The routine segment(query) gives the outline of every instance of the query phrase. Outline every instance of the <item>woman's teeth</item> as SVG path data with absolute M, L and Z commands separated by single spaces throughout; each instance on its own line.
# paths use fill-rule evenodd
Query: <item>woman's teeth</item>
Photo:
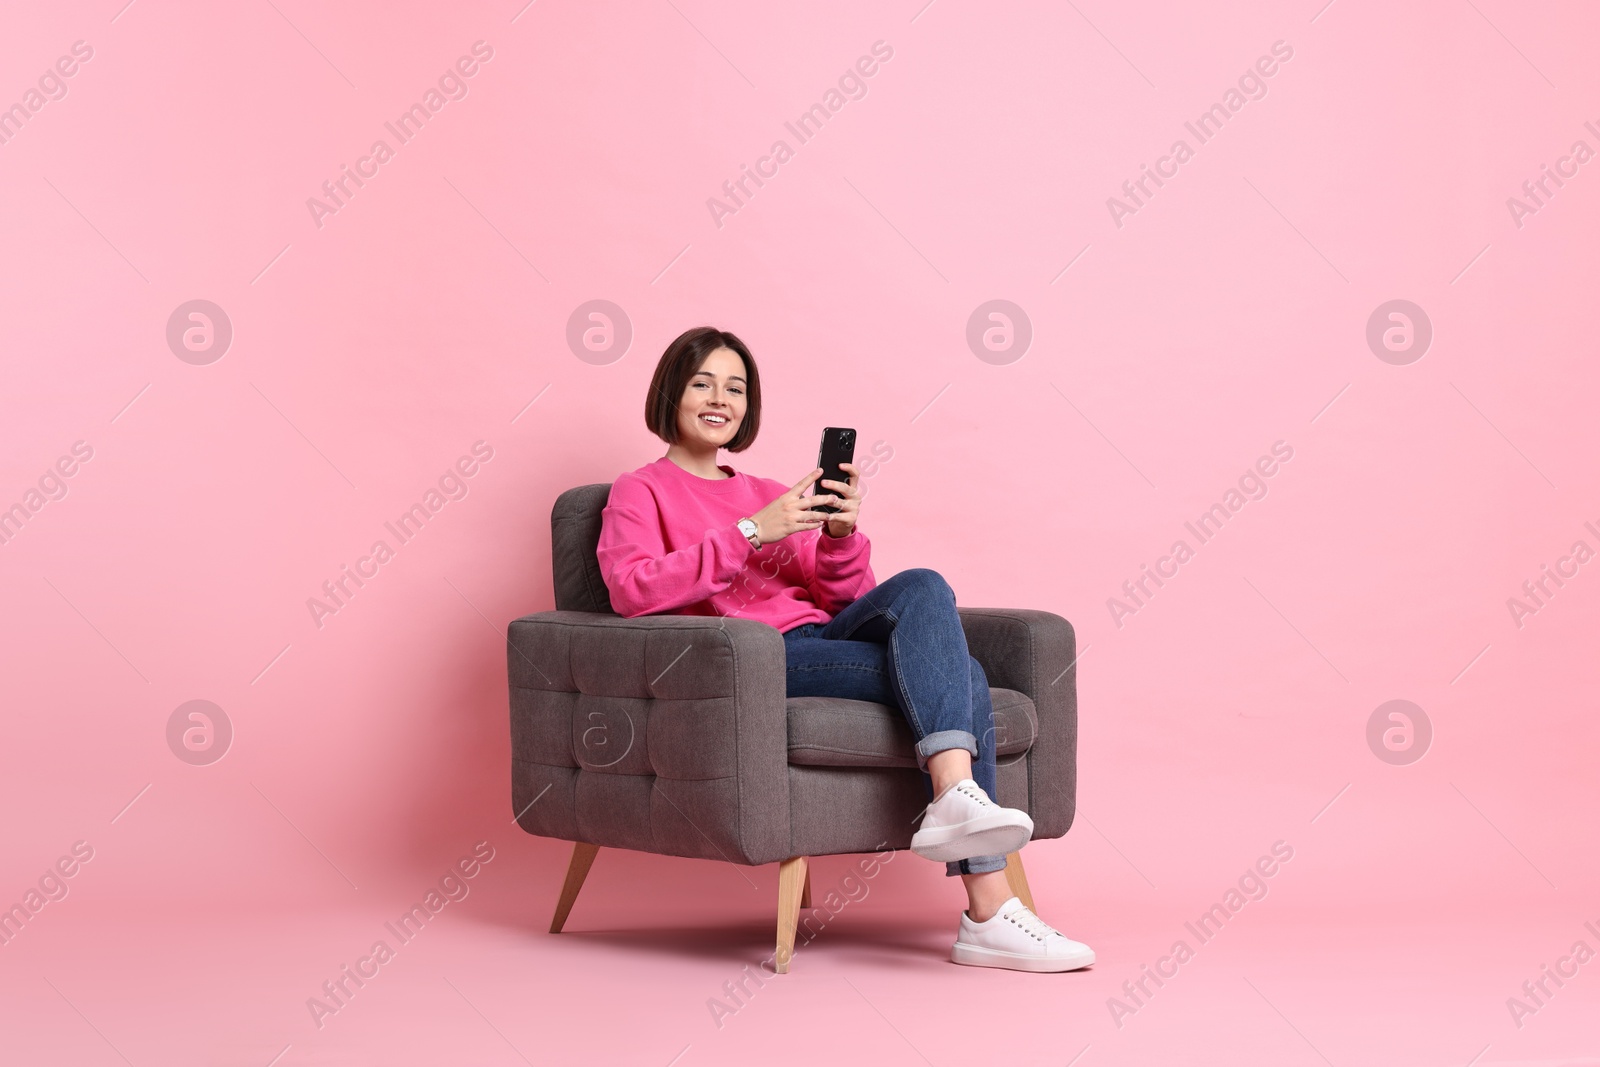
M 701 420 L 713 426 L 720 426 L 725 425 L 728 421 L 726 417 L 718 415 L 700 415 Z

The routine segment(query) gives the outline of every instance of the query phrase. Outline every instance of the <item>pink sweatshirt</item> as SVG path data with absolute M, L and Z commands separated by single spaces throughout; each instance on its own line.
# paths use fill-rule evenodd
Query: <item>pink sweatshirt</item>
M 870 543 L 858 527 L 844 538 L 833 538 L 822 529 L 796 533 L 755 550 L 735 526 L 740 517 L 750 517 L 791 488 L 783 483 L 736 472 L 729 466 L 718 467 L 732 476 L 721 480 L 702 479 L 664 457 L 635 471 L 619 475 L 611 487 L 598 544 L 598 563 L 616 612 L 627 618 L 650 614 L 711 615 L 756 619 L 785 631 L 807 623 L 823 623 L 877 584 L 870 566 Z

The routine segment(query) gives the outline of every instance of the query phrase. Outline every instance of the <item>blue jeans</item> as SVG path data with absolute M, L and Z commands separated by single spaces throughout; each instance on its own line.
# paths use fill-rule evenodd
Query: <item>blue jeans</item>
M 980 664 L 970 656 L 950 585 L 934 570 L 919 568 L 899 572 L 844 608 L 826 624 L 808 623 L 785 632 L 788 697 L 829 696 L 873 702 L 900 708 L 916 737 L 915 753 L 928 796 L 933 799 L 932 781 L 926 770 L 927 757 L 946 749 L 963 748 L 972 754 L 972 778 L 992 800 L 996 792 L 995 730 L 988 681 Z M 1005 855 L 986 855 L 947 863 L 947 876 L 998 871 L 1006 867 Z

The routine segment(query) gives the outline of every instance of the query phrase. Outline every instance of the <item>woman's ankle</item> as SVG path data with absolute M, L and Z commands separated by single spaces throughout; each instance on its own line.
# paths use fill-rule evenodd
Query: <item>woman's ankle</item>
M 934 797 L 937 797 L 950 787 L 958 782 L 972 777 L 971 755 L 963 748 L 953 748 L 934 753 L 926 759 L 926 769 L 932 781 Z
M 1014 895 L 1003 871 L 994 871 L 981 874 L 961 876 L 970 899 L 966 913 L 973 922 L 984 922 L 993 917 L 1003 903 Z

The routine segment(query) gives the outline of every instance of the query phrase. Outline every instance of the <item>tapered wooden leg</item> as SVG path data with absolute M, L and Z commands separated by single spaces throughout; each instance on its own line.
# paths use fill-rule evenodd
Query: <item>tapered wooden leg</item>
M 1025 906 L 1034 911 L 1034 903 L 1028 884 L 1020 855 L 1017 851 L 1008 854 L 1005 872 L 1009 887 Z
M 600 847 L 582 842 L 576 842 L 550 928 L 550 933 L 560 933 Z
M 811 897 L 811 882 L 809 874 L 809 865 L 807 865 L 801 896 L 799 907 L 803 909 L 808 909 L 813 907 Z
M 796 857 L 780 862 L 777 942 L 774 964 L 776 973 L 787 973 L 794 948 L 801 899 L 808 876 L 808 866 L 806 857 Z

